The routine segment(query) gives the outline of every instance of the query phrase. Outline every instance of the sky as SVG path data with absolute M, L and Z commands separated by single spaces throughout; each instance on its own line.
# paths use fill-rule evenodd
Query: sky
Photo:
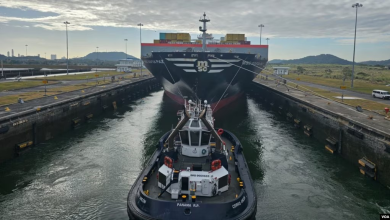
M 97 50 L 102 51 L 126 51 L 126 45 L 124 39 L 128 39 L 127 46 L 127 53 L 139 57 L 140 51 L 140 30 L 137 24 L 142 22 L 142 42 L 149 43 L 158 38 L 160 32 L 175 32 L 190 33 L 193 39 L 199 34 L 198 29 L 200 24 L 199 19 L 204 11 L 211 21 L 208 25 L 208 33 L 212 33 L 216 39 L 228 33 L 245 33 L 248 40 L 255 44 L 259 44 L 260 38 L 260 31 L 259 24 L 263 24 L 262 33 L 262 44 L 267 44 L 266 38 L 269 38 L 269 60 L 276 59 L 296 59 L 311 55 L 332 54 L 347 60 L 352 60 L 356 10 L 352 6 L 355 2 L 344 0 L 247 0 L 243 1 L 233 0 L 163 0 L 96 0 L 92 1 L 78 0 L 55 1 L 51 0 L 0 0 L 0 54 L 5 54 L 13 49 L 15 54 L 26 55 L 35 55 L 50 58 L 50 54 L 56 54 L 58 58 L 66 56 L 66 34 L 64 21 L 68 21 L 69 57 L 82 57 Z M 379 60 L 385 60 L 390 59 L 390 0 L 366 0 L 359 2 L 364 6 L 358 9 L 356 56 L 356 61 Z

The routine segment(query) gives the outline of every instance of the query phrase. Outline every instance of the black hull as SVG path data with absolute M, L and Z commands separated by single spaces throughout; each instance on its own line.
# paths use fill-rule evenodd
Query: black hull
M 184 103 L 184 98 L 195 100 L 206 100 L 211 104 L 214 111 L 238 98 L 249 84 L 256 76 L 265 67 L 267 60 L 255 54 L 231 53 L 177 52 L 153 52 L 151 56 L 143 58 L 144 63 L 147 68 L 156 78 L 160 80 L 165 90 L 171 98 L 180 104 Z
M 130 219 L 167 219 L 171 220 L 192 219 L 212 220 L 227 219 L 254 219 L 256 214 L 257 199 L 252 179 L 249 172 L 240 142 L 234 135 L 227 131 L 222 134 L 236 146 L 234 153 L 235 154 L 236 170 L 244 184 L 243 188 L 238 196 L 230 201 L 218 203 L 201 203 L 188 201 L 184 202 L 180 201 L 168 201 L 150 197 L 145 194 L 142 189 L 143 184 L 142 181 L 144 176 L 151 178 L 156 178 L 151 171 L 157 167 L 156 160 L 162 151 L 164 143 L 170 132 L 166 133 L 160 140 L 156 150 L 148 162 L 145 168 L 141 173 L 133 185 L 128 195 L 127 202 L 127 210 Z

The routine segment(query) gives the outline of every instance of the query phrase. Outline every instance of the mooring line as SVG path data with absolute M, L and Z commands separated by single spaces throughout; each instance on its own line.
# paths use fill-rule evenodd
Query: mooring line
M 230 82 L 224 92 L 221 96 L 213 110 L 212 109 L 213 113 L 215 108 L 216 110 L 216 108 L 218 105 L 220 101 L 223 97 L 226 92 L 230 86 L 231 84 L 234 80 L 237 74 L 241 69 L 244 62 L 243 61 L 241 65 Z
M 164 59 L 160 56 L 162 55 L 159 55 L 161 59 L 162 60 L 164 65 L 171 77 L 174 83 L 178 89 L 180 94 L 183 99 L 184 99 L 184 98 L 183 94 L 182 94 L 180 89 L 178 85 L 176 83 L 172 75 L 166 65 Z

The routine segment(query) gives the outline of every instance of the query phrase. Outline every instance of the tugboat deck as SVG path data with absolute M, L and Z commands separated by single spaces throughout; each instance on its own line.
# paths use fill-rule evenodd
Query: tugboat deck
M 241 189 L 237 180 L 238 175 L 235 170 L 235 166 L 234 159 L 233 155 L 231 151 L 232 143 L 228 140 L 226 138 L 222 138 L 225 143 L 226 143 L 226 147 L 229 153 L 228 164 L 228 171 L 231 176 L 231 182 L 228 191 L 224 192 L 219 195 L 214 196 L 210 197 L 197 196 L 197 202 L 208 203 L 222 203 L 230 201 L 236 198 L 236 195 L 240 194 Z M 210 161 L 209 157 L 197 158 L 190 157 L 184 156 L 179 154 L 177 163 L 176 161 L 173 166 L 177 170 L 182 170 L 192 166 L 192 164 L 202 164 L 202 169 L 205 171 L 210 171 Z M 171 194 L 165 191 L 160 198 L 156 198 L 162 190 L 158 186 L 158 182 L 155 176 L 152 178 L 150 178 L 144 187 L 144 191 L 149 190 L 149 197 L 156 199 L 166 200 L 173 201 L 171 198 Z

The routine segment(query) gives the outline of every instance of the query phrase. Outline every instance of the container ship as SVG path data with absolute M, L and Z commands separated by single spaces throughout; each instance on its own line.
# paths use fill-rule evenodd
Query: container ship
M 154 40 L 154 43 L 141 43 L 141 57 L 145 66 L 155 77 L 161 81 L 166 94 L 181 105 L 186 98 L 194 100 L 208 100 L 214 112 L 232 102 L 241 96 L 244 90 L 251 81 L 264 69 L 268 59 L 268 45 L 252 45 L 251 42 L 246 40 L 245 34 L 227 34 L 220 39 L 216 40 L 212 34 L 207 33 L 207 29 L 206 24 L 211 20 L 206 18 L 205 12 L 199 20 L 202 24 L 198 30 L 203 33 L 197 37 L 197 39 L 192 40 L 189 33 L 160 33 L 160 40 Z

